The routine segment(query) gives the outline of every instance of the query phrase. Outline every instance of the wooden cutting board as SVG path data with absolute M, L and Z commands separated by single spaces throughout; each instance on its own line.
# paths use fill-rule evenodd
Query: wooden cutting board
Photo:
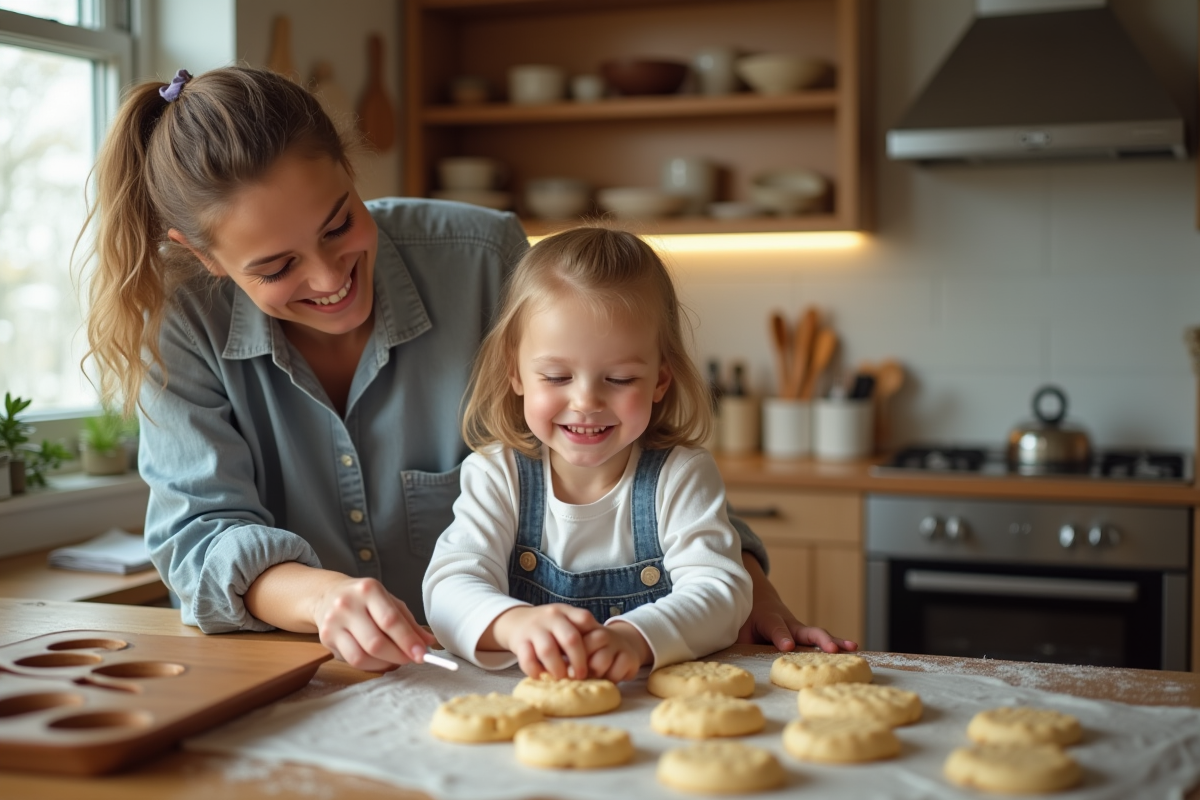
M 238 636 L 180 637 L 77 629 L 50 634 L 0 647 L 0 769 L 92 775 L 111 771 L 163 752 L 180 739 L 216 725 L 301 688 L 332 654 L 318 643 L 243 641 Z

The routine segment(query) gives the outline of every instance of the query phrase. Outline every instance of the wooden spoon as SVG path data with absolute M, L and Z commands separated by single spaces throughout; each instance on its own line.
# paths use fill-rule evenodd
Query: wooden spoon
M 392 106 L 384 87 L 384 40 L 379 34 L 372 34 L 368 40 L 368 84 L 359 107 L 360 127 L 364 135 L 378 153 L 386 152 L 393 146 L 395 138 L 395 117 Z
M 876 381 L 874 393 L 875 405 L 875 442 L 877 450 L 883 450 L 890 444 L 889 401 L 903 387 L 905 380 L 905 371 L 903 366 L 895 360 L 888 359 L 881 362 L 876 371 Z
M 837 334 L 831 328 L 823 328 L 817 333 L 813 349 L 811 368 L 805 378 L 804 385 L 800 395 L 801 399 L 812 399 L 820 376 L 830 364 L 839 342 Z
M 789 378 L 789 358 L 791 343 L 791 335 L 786 321 L 781 313 L 773 312 L 770 319 L 770 327 L 779 385 L 778 392 L 780 398 L 791 398 L 790 390 L 791 382 Z
M 279 15 L 274 18 L 270 49 L 267 64 L 267 68 L 294 81 L 299 81 L 299 75 L 293 63 L 291 51 L 291 26 L 290 19 L 285 15 Z
M 802 391 L 809 369 L 813 346 L 819 324 L 819 315 L 816 308 L 810 306 L 805 311 L 797 327 L 793 352 L 793 363 L 790 375 L 790 387 L 788 396 L 795 398 L 802 398 Z

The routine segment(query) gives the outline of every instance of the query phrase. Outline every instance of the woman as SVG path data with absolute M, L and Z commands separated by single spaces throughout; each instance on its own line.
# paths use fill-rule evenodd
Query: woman
M 139 464 L 151 491 L 145 533 L 155 565 L 181 603 L 182 619 L 208 632 L 271 629 L 317 633 L 336 656 L 361 669 L 382 670 L 421 659 L 431 636 L 419 628 L 421 579 L 437 537 L 451 521 L 451 506 L 459 491 L 458 466 L 466 455 L 457 417 L 473 356 L 488 326 L 507 272 L 528 245 L 514 216 L 456 204 L 417 200 L 361 201 L 355 191 L 346 144 L 314 98 L 300 86 L 268 71 L 234 67 L 134 87 L 124 102 L 96 164 L 97 195 L 88 220 L 97 226 L 88 333 L 106 399 L 118 395 L 143 415 Z M 762 544 L 741 524 L 745 563 L 754 581 L 754 610 L 741 635 L 772 641 L 787 651 L 797 642 L 833 650 L 857 646 L 795 621 L 764 576 Z

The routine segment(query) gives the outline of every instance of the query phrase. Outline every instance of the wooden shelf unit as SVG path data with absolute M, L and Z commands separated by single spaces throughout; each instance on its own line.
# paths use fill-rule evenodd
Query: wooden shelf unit
M 811 167 L 831 179 L 834 189 L 830 208 L 824 214 L 727 220 L 700 217 L 648 220 L 635 223 L 643 234 L 868 229 L 866 153 L 862 113 L 866 103 L 864 60 L 867 0 L 406 0 L 404 193 L 427 197 L 436 186 L 436 163 L 441 158 L 458 155 L 486 156 L 506 163 L 510 176 L 506 187 L 524 218 L 523 188 L 530 178 L 557 176 L 582 178 L 597 188 L 617 186 L 658 186 L 662 163 L 674 156 L 703 156 L 718 164 L 718 200 L 748 200 L 750 182 L 757 173 L 780 167 Z M 515 106 L 504 101 L 508 67 L 522 63 L 558 64 L 570 75 L 596 72 L 606 58 L 640 56 L 690 61 L 696 51 L 715 44 L 731 46 L 744 53 L 780 51 L 824 57 L 836 66 L 835 86 L 773 97 L 746 92 L 717 97 L 688 93 L 664 96 L 610 97 L 595 103 L 561 102 L 536 106 Z M 449 100 L 449 83 L 459 74 L 484 77 L 497 100 L 479 105 L 453 105 Z M 523 219 L 530 233 L 545 233 L 571 224 Z

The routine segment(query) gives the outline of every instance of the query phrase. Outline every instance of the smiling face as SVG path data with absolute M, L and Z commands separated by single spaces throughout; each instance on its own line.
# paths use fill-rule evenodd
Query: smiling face
M 308 156 L 291 151 L 278 159 L 261 180 L 238 191 L 224 214 L 211 230 L 212 245 L 206 254 L 194 251 L 212 274 L 233 280 L 265 314 L 330 336 L 354 332 L 370 318 L 373 300 L 373 271 L 377 249 L 377 228 L 343 166 L 327 156 Z M 183 245 L 189 244 L 173 229 L 168 236 Z
M 557 475 L 581 475 L 580 471 L 602 470 L 602 482 L 611 487 L 623 472 L 632 446 L 648 427 L 654 403 L 661 401 L 671 382 L 671 372 L 660 356 L 657 331 L 627 312 L 614 312 L 611 316 L 573 296 L 552 298 L 528 311 L 517 353 L 517 374 L 511 377 L 514 391 L 523 397 L 524 417 L 531 432 L 550 449 L 551 465 Z

